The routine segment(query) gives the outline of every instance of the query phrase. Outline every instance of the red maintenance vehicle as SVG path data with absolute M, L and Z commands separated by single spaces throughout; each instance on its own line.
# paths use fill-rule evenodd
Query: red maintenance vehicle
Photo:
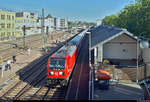
M 79 51 L 81 47 L 81 42 L 87 31 L 88 30 L 85 30 L 76 36 L 65 45 L 63 46 L 57 51 L 49 57 L 47 67 L 47 79 L 46 84 L 49 85 L 56 84 L 58 83 L 64 86 L 66 86 L 67 85 L 75 65 L 76 59 L 78 55 Z
M 109 89 L 109 80 L 111 79 L 110 74 L 108 71 L 102 70 L 97 70 L 96 73 L 96 77 L 98 81 L 99 87 L 99 88 L 103 90 L 104 89 Z

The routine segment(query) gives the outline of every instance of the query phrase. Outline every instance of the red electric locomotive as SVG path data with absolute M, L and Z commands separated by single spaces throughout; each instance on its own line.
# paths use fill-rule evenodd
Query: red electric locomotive
M 66 86 L 67 85 L 69 80 L 75 64 L 76 58 L 76 57 L 78 54 L 80 47 L 81 40 L 82 40 L 87 30 L 85 30 L 79 34 L 71 40 L 65 45 L 62 47 L 56 52 L 49 57 L 47 67 L 47 83 L 48 85 L 53 84 L 59 83 L 64 86 Z

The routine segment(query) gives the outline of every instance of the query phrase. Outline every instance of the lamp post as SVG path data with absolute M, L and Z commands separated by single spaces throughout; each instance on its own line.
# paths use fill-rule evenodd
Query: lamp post
M 89 36 L 89 66 L 91 69 L 91 49 L 90 51 L 91 47 L 91 32 L 86 32 Z
M 139 76 L 138 69 L 138 55 L 139 51 L 138 50 L 139 50 L 138 45 L 139 41 L 137 36 L 137 80 L 136 81 L 138 84 L 138 74 Z
M 137 74 L 136 78 L 137 76 L 136 80 L 137 78 L 136 82 L 138 83 L 139 73 L 139 69 L 138 71 L 139 67 L 138 69 L 139 65 L 139 61 L 138 63 L 139 57 L 138 58 L 139 54 L 139 39 L 143 33 L 146 33 L 144 32 L 143 32 L 138 35 L 140 36 L 137 36 L 137 57 L 136 55 L 137 58 L 137 62 L 136 60 L 137 66 Z
M 94 72 L 92 67 L 91 60 L 91 32 L 87 32 L 85 33 L 89 35 L 89 62 L 90 72 L 89 85 L 89 100 L 93 100 L 94 90 L 94 83 L 93 72 Z

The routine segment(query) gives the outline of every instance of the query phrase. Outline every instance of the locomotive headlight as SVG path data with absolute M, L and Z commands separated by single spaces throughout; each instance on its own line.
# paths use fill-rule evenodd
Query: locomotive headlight
M 55 72 L 51 72 L 51 75 L 55 74 L 53 73 Z
M 60 75 L 64 76 L 64 72 L 59 72 L 59 76 Z
M 62 75 L 63 73 L 64 72 L 59 72 L 59 75 Z

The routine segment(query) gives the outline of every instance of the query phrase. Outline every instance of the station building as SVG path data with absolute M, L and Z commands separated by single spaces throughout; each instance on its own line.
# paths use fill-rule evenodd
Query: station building
M 99 69 L 103 69 L 110 72 L 111 74 L 111 81 L 119 82 L 121 83 L 136 84 L 140 85 L 140 88 L 144 89 L 144 99 L 150 99 L 150 93 L 149 95 L 150 85 L 150 47 L 147 39 L 141 38 L 139 38 L 135 36 L 131 33 L 125 29 L 119 28 L 114 26 L 100 25 L 101 26 L 94 27 L 89 30 L 90 34 L 89 38 L 91 47 L 90 46 L 91 57 L 92 61 L 91 61 L 95 71 L 94 72 Z M 118 98 L 117 96 L 116 99 Z
M 137 58 L 137 56 L 141 57 L 141 50 L 139 46 L 139 42 L 137 42 L 137 37 L 133 36 L 133 34 L 132 34 L 125 29 L 117 28 L 118 27 L 114 27 L 102 25 L 95 28 L 96 29 L 91 30 L 91 37 L 92 41 L 91 46 L 91 50 L 94 50 L 95 54 L 95 58 L 96 62 L 100 63 L 104 61 L 106 59 L 111 61 L 118 60 L 118 62 L 122 60 L 126 60 L 130 61 Z M 138 53 L 137 51 L 138 48 Z
M 54 29 L 57 30 L 67 30 L 68 28 L 68 20 L 65 18 L 54 18 Z
M 16 17 L 15 16 L 15 12 L 8 11 L 4 11 L 0 9 L 0 40 L 9 40 L 15 38 L 16 34 L 15 36 L 15 21 Z
M 90 49 L 91 53 L 91 57 L 92 61 L 91 61 L 94 66 L 97 66 L 97 68 L 106 69 L 110 71 L 110 73 L 113 73 L 113 78 L 120 77 L 120 79 L 124 80 L 135 81 L 139 80 L 142 75 L 141 74 L 144 70 L 144 65 L 145 63 L 143 61 L 144 57 L 143 54 L 144 52 L 142 47 L 140 46 L 142 41 L 143 40 L 139 39 L 131 33 L 124 29 L 113 26 L 101 25 L 92 28 L 89 30 L 91 37 L 91 47 Z M 118 73 L 118 75 L 116 74 L 114 73 Z M 116 76 L 116 77 L 114 76 L 115 74 Z

